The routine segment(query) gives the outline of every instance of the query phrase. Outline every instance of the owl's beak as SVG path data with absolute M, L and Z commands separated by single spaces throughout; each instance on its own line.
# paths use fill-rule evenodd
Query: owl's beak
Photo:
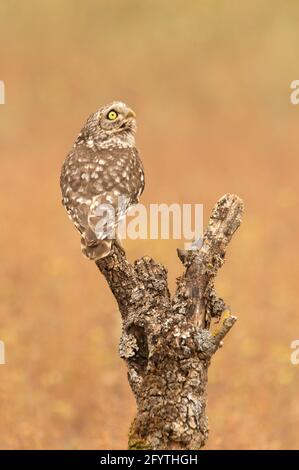
M 126 117 L 127 118 L 136 118 L 136 116 L 135 112 L 131 109 L 129 109 L 127 114 Z

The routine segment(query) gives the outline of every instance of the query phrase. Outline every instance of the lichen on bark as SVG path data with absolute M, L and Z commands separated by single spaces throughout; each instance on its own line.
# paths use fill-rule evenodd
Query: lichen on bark
M 99 269 L 105 277 L 118 303 L 122 319 L 122 333 L 120 343 L 120 356 L 126 361 L 130 386 L 136 398 L 137 412 L 129 433 L 129 449 L 200 449 L 207 441 L 209 429 L 206 413 L 208 369 L 212 356 L 222 345 L 222 341 L 236 320 L 223 300 L 217 297 L 214 287 L 214 280 L 219 269 L 223 264 L 227 246 L 232 236 L 240 224 L 243 211 L 243 203 L 237 196 L 227 194 L 218 201 L 214 208 L 200 248 L 188 251 L 178 250 L 178 255 L 186 270 L 177 281 L 176 293 L 172 299 L 168 287 L 166 267 L 146 256 L 132 264 L 127 261 L 124 251 L 115 244 L 110 255 L 96 263 Z M 210 331 L 212 317 L 219 321 L 214 331 Z

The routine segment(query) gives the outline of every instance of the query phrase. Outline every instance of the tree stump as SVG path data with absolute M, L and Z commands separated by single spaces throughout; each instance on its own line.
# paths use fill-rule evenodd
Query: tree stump
M 178 250 L 178 255 L 186 270 L 177 280 L 176 294 L 171 298 L 167 281 L 167 270 L 163 265 L 146 256 L 130 264 L 127 260 L 124 252 L 116 243 L 111 253 L 107 257 L 96 262 L 98 268 L 105 277 L 118 304 L 122 319 L 122 332 L 119 349 L 120 355 L 126 362 L 128 370 L 128 379 L 137 403 L 137 413 L 129 433 L 129 449 L 185 449 L 200 449 L 207 441 L 209 429 L 206 412 L 208 369 L 212 356 L 222 345 L 222 341 L 236 321 L 236 317 L 230 314 L 230 310 L 223 300 L 217 297 L 214 288 L 214 280 L 219 269 L 223 264 L 227 246 L 240 224 L 243 211 L 243 201 L 235 195 L 226 194 L 216 203 L 203 237 L 202 245 L 199 249 L 187 251 Z M 211 329 L 211 321 L 214 317 L 215 326 Z

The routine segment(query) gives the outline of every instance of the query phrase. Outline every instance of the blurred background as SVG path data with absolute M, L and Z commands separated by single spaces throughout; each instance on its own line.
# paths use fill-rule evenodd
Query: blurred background
M 243 224 L 229 247 L 226 263 L 217 279 L 217 288 L 239 320 L 210 366 L 208 414 L 211 430 L 207 449 L 299 449 L 299 367 L 290 363 L 290 342 L 299 338 L 298 295 L 298 203 L 299 107 L 290 103 L 290 82 L 299 78 L 298 3 L 290 0 L 251 1 L 229 1 L 87 0 L 83 3 L 69 0 L 20 1 L 2 0 L 0 4 L 0 80 L 5 81 L 6 103 L 0 106 L 0 186 L 1 190 L 0 273 L 0 338 L 6 345 L 6 365 L 0 365 L 0 449 L 126 449 L 127 432 L 135 411 L 134 399 L 127 382 L 125 365 L 118 356 L 120 320 L 114 298 L 94 264 L 84 259 L 81 253 L 79 237 L 61 205 L 59 179 L 61 164 L 88 115 L 107 102 L 118 98 L 126 102 L 137 112 L 139 129 L 136 137 L 146 171 L 146 188 L 141 203 L 204 203 L 205 223 L 215 202 L 226 192 L 236 193 L 244 199 L 246 209 Z M 125 246 L 130 261 L 146 254 L 167 265 L 172 292 L 182 268 L 176 255 L 177 241 L 137 241 L 126 241 Z

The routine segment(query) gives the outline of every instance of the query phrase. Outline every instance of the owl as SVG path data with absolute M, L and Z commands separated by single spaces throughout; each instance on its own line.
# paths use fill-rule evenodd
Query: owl
M 117 227 L 131 206 L 137 203 L 144 188 L 144 175 L 143 166 L 135 145 L 136 117 L 135 112 L 122 102 L 116 101 L 101 108 L 89 117 L 63 164 L 61 172 L 60 183 L 62 194 L 62 202 L 70 218 L 81 235 L 81 247 L 85 256 L 96 261 L 108 255 L 111 251 L 113 243 L 119 243 L 117 236 Z

